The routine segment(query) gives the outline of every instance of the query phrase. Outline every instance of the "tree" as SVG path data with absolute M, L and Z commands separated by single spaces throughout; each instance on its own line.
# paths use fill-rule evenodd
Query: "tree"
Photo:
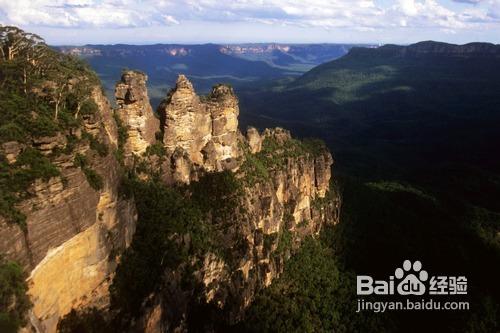
M 25 56 L 31 53 L 36 49 L 46 46 L 44 39 L 37 35 L 32 33 L 28 33 L 14 26 L 6 26 L 4 27 L 0 27 L 0 50 L 2 57 L 2 59 L 7 61 L 14 60 L 18 56 Z
M 92 86 L 90 81 L 88 77 L 84 76 L 76 80 L 75 84 L 71 88 L 71 92 L 75 99 L 75 114 L 74 116 L 76 120 L 79 115 L 82 105 L 90 99 L 92 90 Z
M 30 78 L 34 76 L 35 72 L 42 70 L 39 65 L 40 61 L 50 50 L 45 43 L 44 39 L 35 34 L 25 32 L 21 29 L 11 26 L 6 26 L 4 27 L 0 27 L 0 52 L 1 60 L 15 63 L 15 65 L 22 67 L 21 79 L 24 93 L 27 94 L 28 90 L 28 83 Z

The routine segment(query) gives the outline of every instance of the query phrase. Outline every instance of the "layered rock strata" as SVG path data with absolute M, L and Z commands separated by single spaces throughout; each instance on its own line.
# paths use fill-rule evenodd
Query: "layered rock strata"
M 52 161 L 62 174 L 47 181 L 37 180 L 29 189 L 30 197 L 20 203 L 19 208 L 26 217 L 25 227 L 8 222 L 0 217 L 0 253 L 22 264 L 28 274 L 29 292 L 33 305 L 30 315 L 29 329 L 38 332 L 55 332 L 58 321 L 73 308 L 84 306 L 106 306 L 110 278 L 116 266 L 116 255 L 130 244 L 135 228 L 136 212 L 134 202 L 120 198 L 118 191 L 121 176 L 119 165 L 111 152 L 117 139 L 117 134 L 109 103 L 97 86 L 90 95 L 100 110 L 95 114 L 85 116 L 81 127 L 70 133 L 60 133 L 53 137 L 34 138 L 32 142 L 9 146 L 13 161 L 18 151 L 28 146 L 35 148 L 46 156 L 56 156 Z M 74 164 L 76 153 L 86 158 L 88 166 L 100 176 L 103 182 L 100 190 L 93 189 L 83 170 Z M 91 149 L 88 141 L 81 138 L 84 132 L 110 148 L 107 156 L 101 156 Z M 63 151 L 68 144 L 67 138 L 70 134 L 80 140 L 71 153 L 56 154 L 55 151 Z
M 239 110 L 238 101 L 231 87 L 224 85 L 215 86 L 207 97 L 201 97 L 197 95 L 191 83 L 184 75 L 179 75 L 175 88 L 171 90 L 159 106 L 157 111 L 160 116 L 163 135 L 163 144 L 170 159 L 168 167 L 174 182 L 188 183 L 198 177 L 200 171 L 205 172 L 229 170 L 235 170 L 238 166 L 238 158 L 242 155 L 238 145 L 238 118 Z
M 159 120 L 155 116 L 150 104 L 146 86 L 147 76 L 141 72 L 135 71 L 126 71 L 122 74 L 121 81 L 115 86 L 115 96 L 118 109 L 116 111 L 126 129 L 128 138 L 124 148 L 125 157 L 129 159 L 133 155 L 141 155 L 146 151 L 147 147 L 155 142 L 155 135 L 159 128 Z

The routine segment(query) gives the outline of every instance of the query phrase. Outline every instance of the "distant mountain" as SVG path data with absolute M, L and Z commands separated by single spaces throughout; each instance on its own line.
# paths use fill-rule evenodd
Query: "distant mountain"
M 212 85 L 221 82 L 238 83 L 238 81 L 253 81 L 259 79 L 271 79 L 283 76 L 283 69 L 274 68 L 262 61 L 250 61 L 221 53 L 218 45 L 208 44 L 206 45 L 147 45 L 143 46 L 131 45 L 89 45 L 82 47 L 60 47 L 61 52 L 77 55 L 86 59 L 102 80 L 108 93 L 108 97 L 112 95 L 116 78 L 120 76 L 122 70 L 126 68 L 140 70 L 148 74 L 149 79 L 148 83 L 153 104 L 157 104 L 163 98 L 170 87 L 165 85 L 166 81 L 174 83 L 179 73 L 188 75 L 200 91 L 208 91 Z
M 223 53 L 241 57 L 250 60 L 262 60 L 279 67 L 294 66 L 299 71 L 308 67 L 311 68 L 322 63 L 336 59 L 346 54 L 352 47 L 361 46 L 372 48 L 376 46 L 372 45 L 338 44 L 263 44 L 235 44 L 225 45 L 220 48 Z
M 500 45 L 488 43 L 471 43 L 463 45 L 459 45 L 430 41 L 425 41 L 407 46 L 390 45 L 384 45 L 376 50 L 359 47 L 351 48 L 350 56 L 372 57 L 409 58 L 427 58 L 431 57 L 456 58 L 483 58 L 500 57 Z
M 175 82 L 177 75 L 182 74 L 188 75 L 198 89 L 203 92 L 207 92 L 214 84 L 222 82 L 229 83 L 235 86 L 242 86 L 251 85 L 258 82 L 283 78 L 289 76 L 298 76 L 317 65 L 344 55 L 353 45 L 321 44 L 316 45 L 274 44 L 265 44 L 217 45 L 213 44 L 197 45 L 164 44 L 148 45 L 130 45 L 118 44 L 110 45 L 62 46 L 57 48 L 64 53 L 76 55 L 87 60 L 103 81 L 109 96 L 111 97 L 116 78 L 124 68 L 136 69 L 146 72 L 149 77 L 148 85 L 153 104 L 156 105 L 164 96 L 169 87 L 165 86 L 165 82 Z
M 421 157 L 416 152 L 425 153 L 429 160 L 439 161 L 446 154 L 462 161 L 492 162 L 491 150 L 500 137 L 496 124 L 500 121 L 500 46 L 484 43 L 457 45 L 433 42 L 424 42 L 406 46 L 387 45 L 376 49 L 354 48 L 342 58 L 320 65 L 292 82 L 241 93 L 243 109 L 248 111 L 246 116 L 253 119 L 261 118 L 262 122 L 285 122 L 305 135 L 314 134 L 323 137 L 339 152 L 362 148 L 366 156 L 379 156 L 393 153 L 390 163 L 395 164 L 397 158 L 406 159 L 399 164 L 403 172 L 409 161 Z

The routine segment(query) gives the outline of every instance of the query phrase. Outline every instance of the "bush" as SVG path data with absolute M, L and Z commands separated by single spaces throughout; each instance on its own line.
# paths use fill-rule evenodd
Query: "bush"
M 186 262 L 188 255 L 205 248 L 208 241 L 206 227 L 202 222 L 202 216 L 200 210 L 192 205 L 181 196 L 179 192 L 162 184 L 129 180 L 127 186 L 132 193 L 136 200 L 138 215 L 137 229 L 131 245 L 124 254 L 118 267 L 110 290 L 112 308 L 121 310 L 125 314 L 134 316 L 138 314 L 142 303 L 145 297 L 157 289 L 166 267 L 175 268 L 182 262 Z M 184 235 L 190 235 L 191 244 L 182 244 L 180 238 Z
M 83 171 L 90 186 L 97 191 L 101 190 L 103 187 L 104 183 L 102 177 L 96 172 L 88 166 L 88 162 L 86 156 L 83 155 L 79 153 L 78 152 L 75 156 L 74 163 L 75 166 L 80 168 Z
M 124 161 L 124 147 L 126 143 L 128 136 L 127 128 L 126 127 L 123 123 L 118 114 L 116 110 L 115 112 L 114 110 L 113 117 L 117 126 L 118 138 L 118 147 L 116 151 L 116 157 L 119 162 L 123 165 Z
M 32 306 L 28 296 L 26 295 L 27 287 L 22 269 L 17 263 L 0 258 L 0 331 L 7 333 L 11 332 L 14 333 L 18 331 L 18 329 L 26 324 L 26 314 L 30 307 Z
M 100 311 L 95 308 L 91 308 L 78 311 L 72 309 L 70 313 L 69 313 L 60 320 L 57 326 L 57 331 L 60 333 L 106 333 L 110 332 L 109 324 L 104 317 Z
M 108 152 L 108 146 L 104 143 L 100 142 L 95 136 L 85 131 L 81 137 L 89 141 L 90 147 L 93 150 L 97 152 L 99 156 L 103 157 L 107 156 Z
M 177 269 L 181 263 L 186 264 L 185 280 L 191 278 L 190 265 L 195 265 L 189 258 L 199 258 L 209 252 L 215 253 L 230 261 L 232 251 L 247 251 L 243 246 L 237 246 L 233 249 L 225 249 L 223 240 L 225 235 L 221 226 L 229 221 L 232 225 L 242 187 L 231 172 L 224 172 L 204 175 L 199 181 L 183 187 L 172 188 L 155 181 L 144 182 L 133 178 L 126 178 L 124 182 L 122 192 L 128 193 L 135 198 L 138 214 L 137 228 L 131 245 L 125 252 L 118 267 L 110 290 L 112 307 L 120 311 L 124 317 L 139 315 L 141 305 L 146 297 L 159 288 L 166 269 Z
M 25 216 L 15 208 L 15 204 L 28 195 L 27 190 L 30 185 L 37 179 L 42 179 L 46 181 L 53 177 L 59 176 L 60 173 L 57 167 L 51 163 L 49 159 L 45 157 L 37 150 L 33 148 L 27 148 L 19 154 L 17 161 L 13 164 L 8 164 L 6 158 L 0 154 L 0 208 L 0 214 L 5 217 L 8 221 L 24 226 Z
M 95 190 L 97 191 L 102 190 L 104 183 L 102 178 L 97 172 L 87 167 L 82 169 L 90 186 Z
M 24 136 L 24 132 L 22 128 L 18 125 L 14 123 L 8 123 L 0 126 L 0 142 L 17 141 L 22 141 Z
M 246 312 L 245 320 L 238 327 L 238 331 L 255 332 L 375 332 L 384 331 L 384 327 L 377 316 L 373 315 L 360 316 L 353 311 L 356 307 L 354 295 L 356 294 L 354 275 L 346 271 L 342 267 L 335 259 L 330 249 L 318 240 L 307 238 L 298 253 L 286 263 L 284 272 L 280 278 L 273 281 L 272 285 L 260 292 Z
M 80 111 L 81 116 L 82 115 L 92 115 L 97 113 L 99 109 L 96 103 L 92 100 L 86 100 L 86 101 L 82 103 Z

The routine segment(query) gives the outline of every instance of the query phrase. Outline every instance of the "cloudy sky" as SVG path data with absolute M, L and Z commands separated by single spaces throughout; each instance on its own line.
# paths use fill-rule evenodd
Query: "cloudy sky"
M 380 43 L 409 43 L 429 39 L 460 43 L 480 41 L 500 43 L 500 0 L 252 0 L 162 0 L 158 1 L 100 0 L 0 0 L 0 24 L 12 24 L 42 35 L 50 44 L 121 43 L 147 44 L 159 42 L 168 43 L 196 43 L 283 42 L 335 42 Z

